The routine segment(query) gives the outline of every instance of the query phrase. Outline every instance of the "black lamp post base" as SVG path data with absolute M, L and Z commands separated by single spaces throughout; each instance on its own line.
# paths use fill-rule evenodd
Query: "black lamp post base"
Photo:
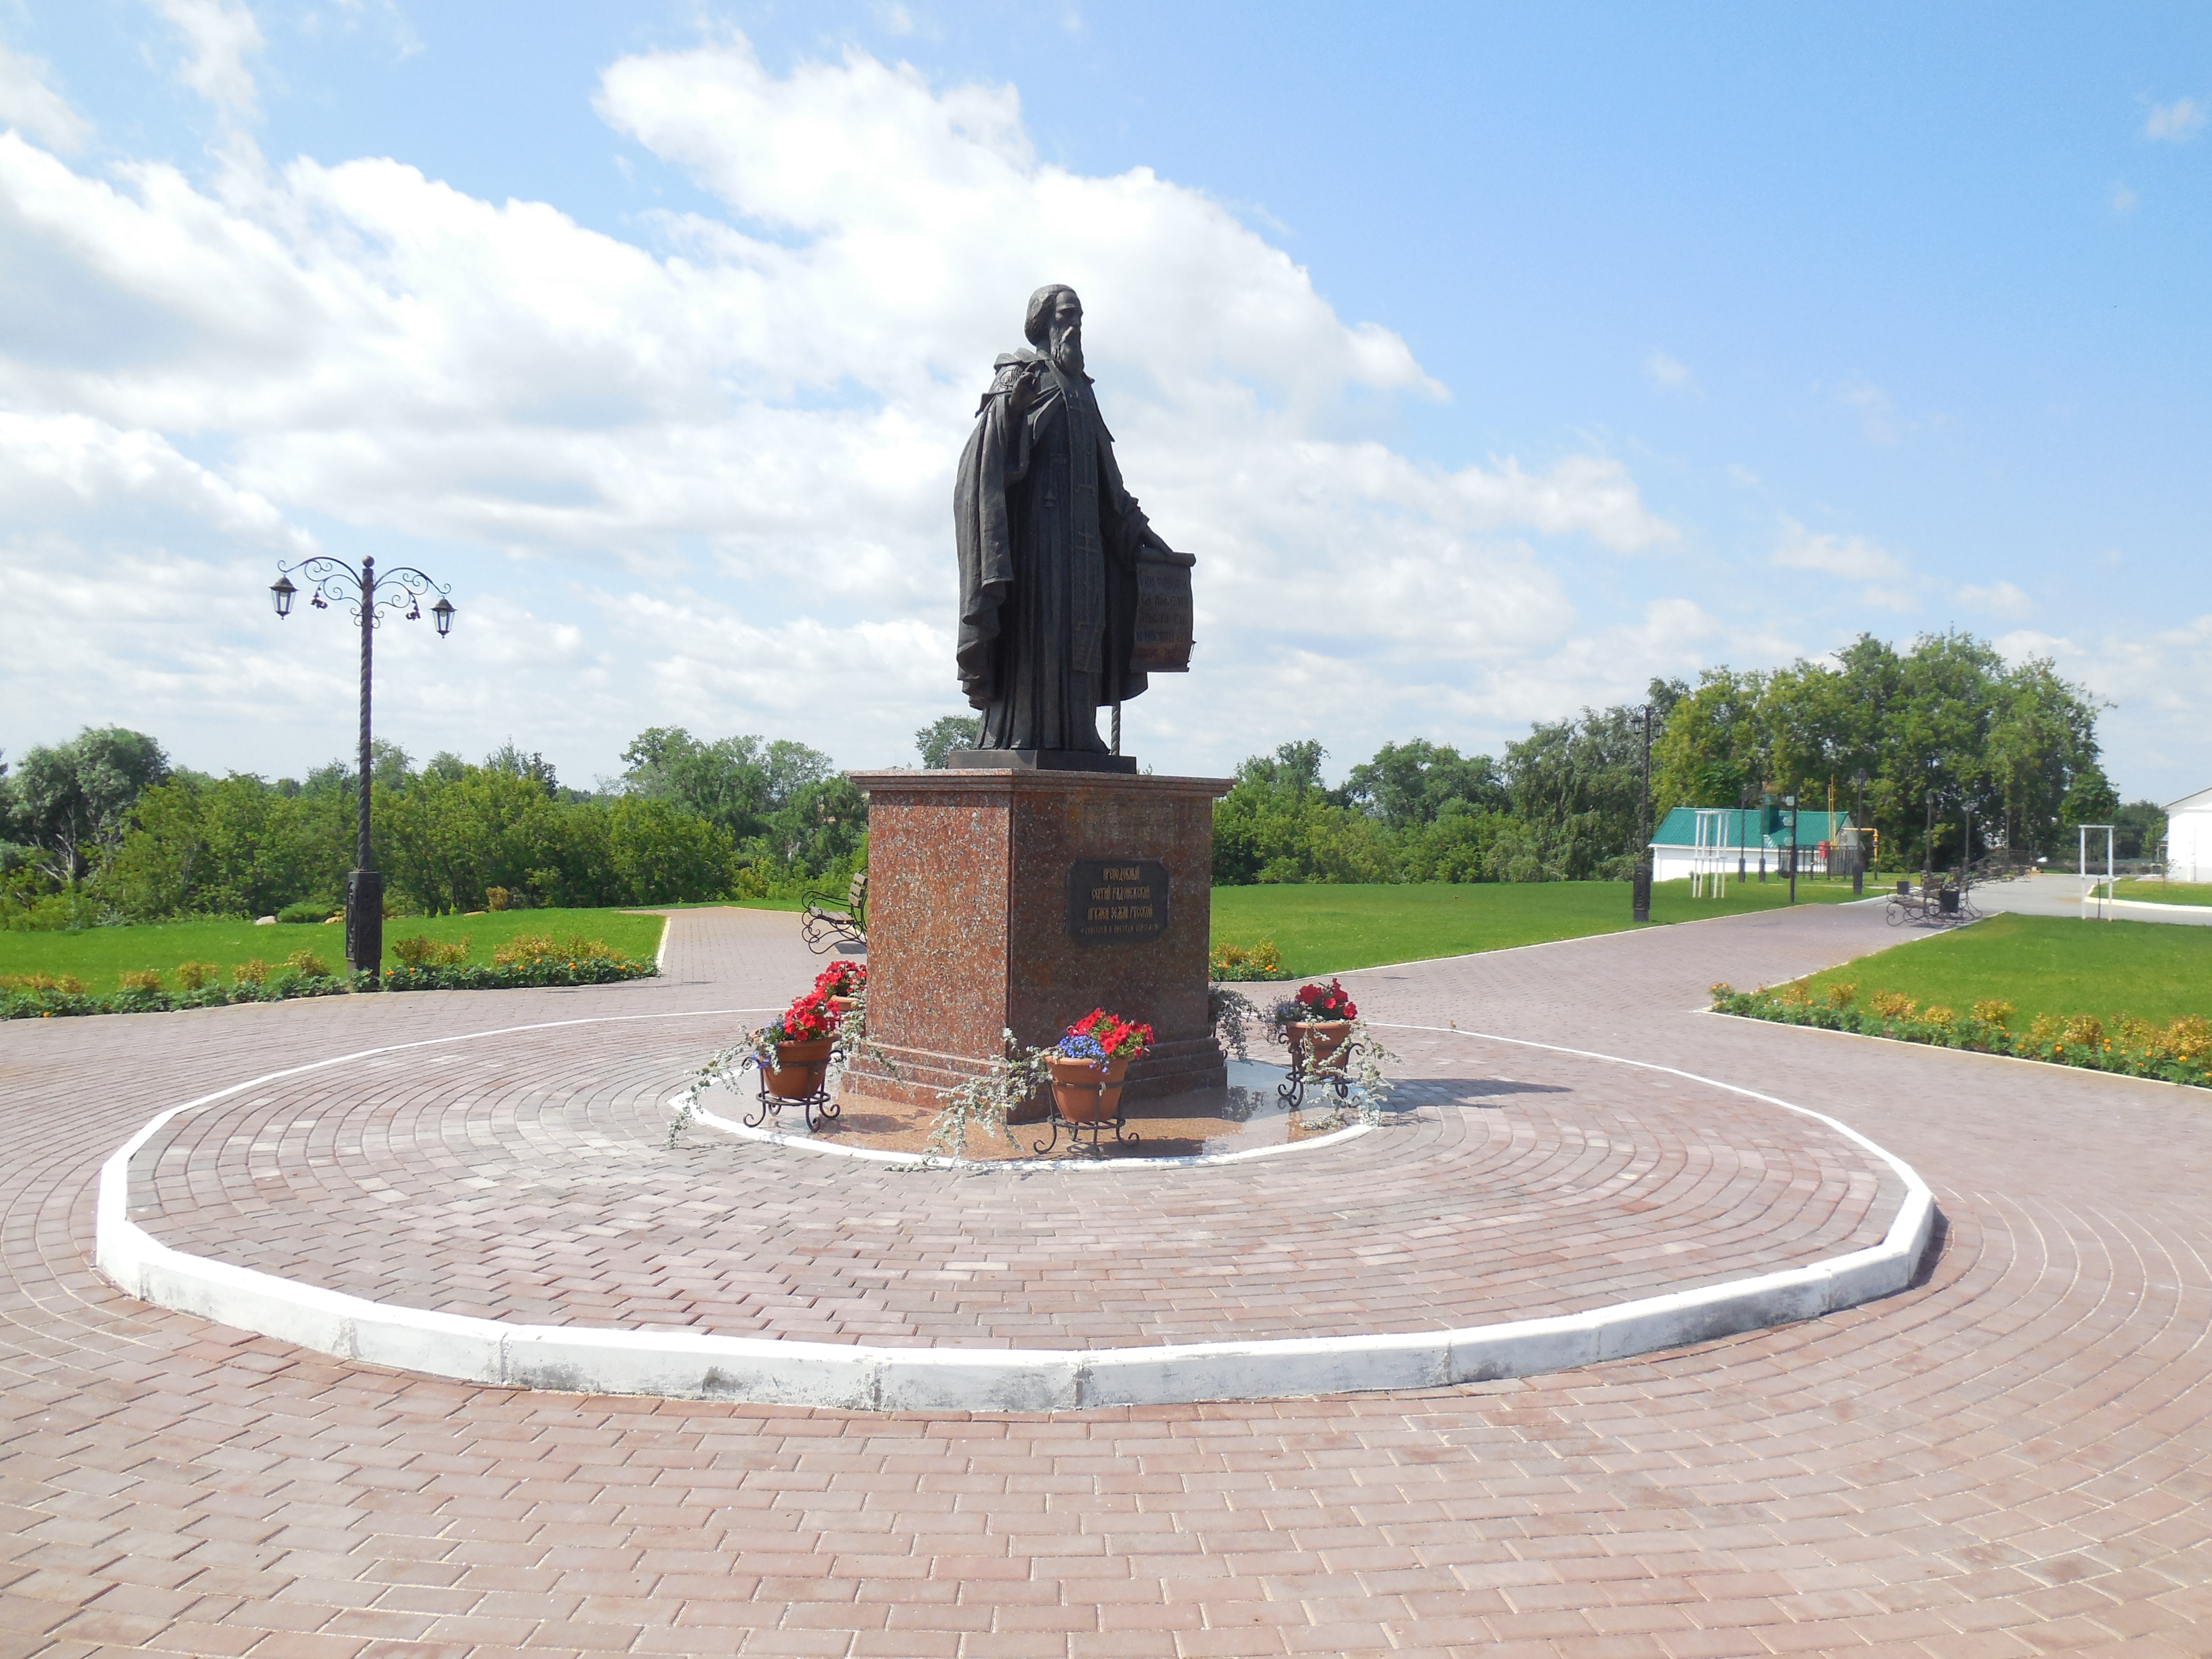
M 357 869 L 348 873 L 346 916 L 346 953 L 349 963 L 356 972 L 379 973 L 382 957 L 384 879 L 380 872 Z

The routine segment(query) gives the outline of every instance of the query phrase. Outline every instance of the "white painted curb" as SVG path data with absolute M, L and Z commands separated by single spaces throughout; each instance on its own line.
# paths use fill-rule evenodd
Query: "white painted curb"
M 1297 1397 L 1379 1389 L 1426 1388 L 1549 1373 L 1802 1320 L 1892 1294 L 1911 1283 L 1935 1219 L 1932 1194 L 1911 1167 L 1838 1121 L 1760 1093 L 1663 1066 L 1474 1031 L 1458 1034 L 1682 1077 L 1814 1119 L 1884 1160 L 1902 1179 L 1906 1194 L 1880 1245 L 1802 1267 L 1571 1315 L 1443 1331 L 1096 1350 L 959 1346 L 899 1348 L 717 1335 L 519 1324 L 392 1306 L 185 1254 L 159 1243 L 127 1217 L 130 1159 L 174 1117 L 248 1088 L 374 1054 L 600 1020 L 568 1020 L 394 1045 L 284 1069 L 159 1114 L 106 1160 L 100 1172 L 96 1218 L 96 1265 L 119 1287 L 145 1301 L 342 1358 L 470 1382 L 581 1392 L 659 1395 L 855 1410 L 1033 1411 Z M 618 1016 L 608 1022 L 708 1015 Z

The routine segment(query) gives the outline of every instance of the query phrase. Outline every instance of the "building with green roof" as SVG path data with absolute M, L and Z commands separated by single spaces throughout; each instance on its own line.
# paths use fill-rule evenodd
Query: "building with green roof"
M 1825 873 L 1844 830 L 1851 824 L 1850 813 L 1790 808 L 1777 803 L 1747 809 L 1674 807 L 1658 825 L 1650 843 L 1654 880 L 1685 879 L 1697 871 L 1702 856 L 1709 870 L 1717 863 L 1731 872 L 1741 866 L 1747 875 L 1787 871 L 1795 818 L 1799 873 Z M 1705 848 L 1698 848 L 1699 817 L 1705 817 Z

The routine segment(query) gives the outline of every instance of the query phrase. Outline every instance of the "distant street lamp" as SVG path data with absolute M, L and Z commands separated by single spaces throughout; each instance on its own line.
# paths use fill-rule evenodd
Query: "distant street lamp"
M 1863 896 L 1864 876 L 1868 856 L 1866 843 L 1867 832 L 1863 814 L 1863 793 L 1868 775 L 1863 769 L 1854 773 L 1855 793 L 1853 822 L 1856 847 L 1853 862 L 1853 890 L 1855 897 Z
M 1923 892 L 1929 887 L 1933 868 L 1933 839 L 1935 829 L 1935 813 L 1938 781 L 1942 764 L 1940 757 L 1931 757 L 1928 763 L 1928 778 L 1924 792 L 1926 799 L 1926 823 L 1923 844 Z
M 1642 708 L 1642 764 L 1641 801 L 1639 812 L 1640 843 L 1632 882 L 1632 916 L 1634 922 L 1643 923 L 1650 921 L 1653 872 L 1651 844 L 1653 835 L 1650 805 L 1650 752 L 1654 707 L 1648 702 Z
M 1798 861 L 1797 797 L 1792 793 L 1783 796 L 1784 805 L 1789 810 L 1790 837 L 1789 868 L 1790 904 L 1795 905 Z
M 378 574 L 373 557 L 364 557 L 358 571 L 337 560 L 319 556 L 293 566 L 280 565 L 279 579 L 270 589 L 277 617 L 288 617 L 299 589 L 288 579 L 294 570 L 310 578 L 312 608 L 328 609 L 332 599 L 350 604 L 360 627 L 359 724 L 359 798 L 357 806 L 356 867 L 349 874 L 346 902 L 346 955 L 353 969 L 377 975 L 382 959 L 382 877 L 373 869 L 370 834 L 372 641 L 380 611 L 405 606 L 405 620 L 421 619 L 420 595 L 434 590 L 441 596 L 430 611 L 440 638 L 449 635 L 455 611 L 447 596 L 450 590 L 410 566 Z

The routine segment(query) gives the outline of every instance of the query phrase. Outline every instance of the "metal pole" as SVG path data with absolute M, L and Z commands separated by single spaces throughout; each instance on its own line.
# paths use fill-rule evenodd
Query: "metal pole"
M 1855 774 L 1855 803 L 1854 824 L 1857 850 L 1853 860 L 1853 892 L 1855 897 L 1863 896 L 1864 875 L 1868 860 L 1866 840 L 1866 828 L 1863 822 L 1863 792 L 1864 773 Z
M 367 871 L 372 867 L 370 793 L 372 770 L 372 672 L 374 611 L 374 563 L 373 556 L 364 558 L 362 564 L 359 698 L 359 744 L 358 756 L 360 789 L 357 824 L 356 870 Z
M 1924 893 L 1929 885 L 1932 871 L 1932 859 L 1935 802 L 1935 789 L 1932 777 L 1926 787 L 1926 823 L 1923 843 L 1923 889 Z
M 1639 923 L 1650 921 L 1652 875 L 1651 824 L 1650 784 L 1650 763 L 1653 705 L 1647 703 L 1642 712 L 1642 795 L 1639 811 L 1640 844 L 1632 880 L 1632 919 Z
M 1118 757 L 1121 751 L 1122 709 L 1121 702 L 1117 699 L 1112 705 L 1111 726 L 1111 752 Z
M 1789 904 L 1795 905 L 1799 854 L 1798 826 L 1800 814 L 1796 797 L 1793 794 L 1784 799 L 1790 809 L 1790 890 Z
M 382 880 L 372 867 L 371 825 L 372 746 L 372 675 L 376 579 L 374 557 L 364 557 L 361 574 L 361 628 L 359 787 L 356 868 L 349 878 L 346 911 L 347 956 L 353 970 L 372 975 L 371 984 L 379 986 L 382 954 Z

